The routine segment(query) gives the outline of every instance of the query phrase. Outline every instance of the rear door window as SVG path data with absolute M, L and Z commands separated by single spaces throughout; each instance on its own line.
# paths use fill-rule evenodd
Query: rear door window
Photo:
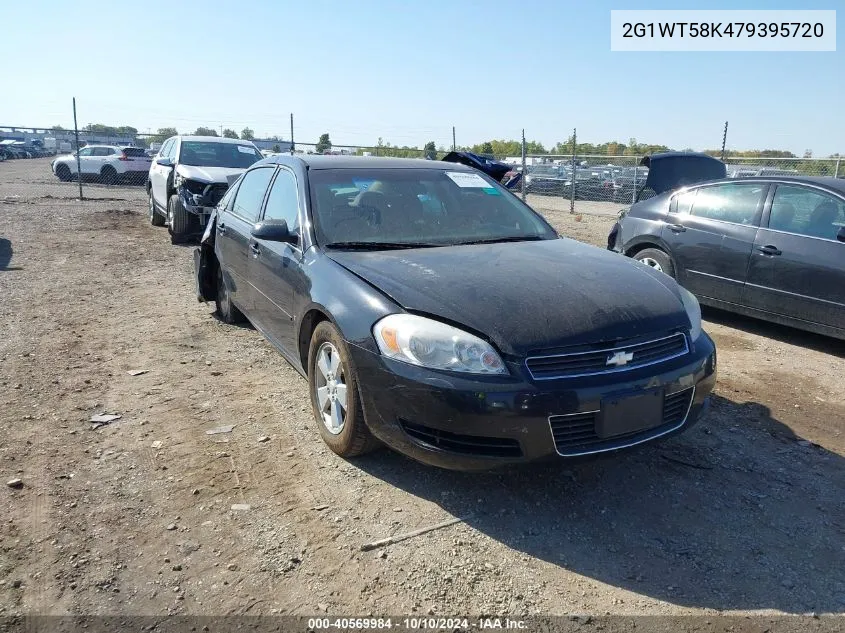
M 123 149 L 123 154 L 129 157 L 146 157 L 146 151 L 142 148 L 128 147 Z
M 768 185 L 764 183 L 728 183 L 699 188 L 692 204 L 690 213 L 694 216 L 725 222 L 747 225 L 756 224 L 763 192 L 767 189 Z

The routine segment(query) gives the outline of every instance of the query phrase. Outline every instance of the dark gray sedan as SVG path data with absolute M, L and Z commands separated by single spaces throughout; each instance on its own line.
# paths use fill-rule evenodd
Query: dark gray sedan
M 672 187 L 672 177 L 657 186 L 659 195 L 623 211 L 608 237 L 608 248 L 638 260 L 673 277 L 704 304 L 831 336 L 845 339 L 845 179 L 775 176 L 735 179 L 706 180 L 681 188 Z M 681 174 L 676 161 L 672 170 L 676 177 Z M 694 173 L 685 182 L 702 181 Z M 720 168 L 710 165 L 708 175 Z M 698 155 L 699 165 L 708 162 Z

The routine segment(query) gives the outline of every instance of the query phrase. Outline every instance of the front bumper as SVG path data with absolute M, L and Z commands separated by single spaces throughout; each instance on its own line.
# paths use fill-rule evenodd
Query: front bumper
M 467 377 L 430 370 L 399 362 L 350 344 L 350 349 L 358 374 L 361 399 L 366 423 L 375 436 L 392 448 L 419 461 L 444 468 L 464 470 L 483 470 L 506 464 L 611 452 L 676 434 L 693 425 L 702 413 L 716 380 L 716 355 L 713 341 L 703 332 L 686 355 L 658 365 L 612 374 L 532 382 L 523 366 L 509 365 L 510 377 Z M 656 390 L 664 394 L 664 416 L 657 425 L 645 430 L 603 438 L 595 435 L 604 400 Z M 572 445 L 571 437 L 579 438 L 581 445 Z

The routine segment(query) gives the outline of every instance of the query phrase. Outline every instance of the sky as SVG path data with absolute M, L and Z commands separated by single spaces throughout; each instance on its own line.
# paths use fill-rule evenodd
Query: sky
M 843 0 L 690 1 L 516 0 L 241 0 L 234 2 L 183 0 L 167 3 L 10 0 L 3 7 L 4 34 L 0 57 L 5 90 L 0 98 L 0 125 L 73 127 L 71 99 L 77 97 L 79 124 L 131 125 L 144 132 L 167 126 L 191 133 L 197 126 L 252 128 L 258 136 L 290 136 L 290 113 L 294 115 L 296 142 L 313 142 L 326 131 L 335 144 L 375 145 L 379 138 L 394 145 L 422 146 L 428 140 L 451 147 L 453 125 L 459 146 L 522 135 L 551 147 L 577 130 L 579 141 L 598 143 L 612 140 L 704 149 L 720 147 L 724 122 L 729 120 L 728 149 L 787 149 L 799 155 L 810 148 L 816 157 L 845 152 L 845 41 L 837 28 L 837 52 L 734 52 L 704 53 L 610 52 L 610 9 L 840 9 L 838 19 L 845 14 Z

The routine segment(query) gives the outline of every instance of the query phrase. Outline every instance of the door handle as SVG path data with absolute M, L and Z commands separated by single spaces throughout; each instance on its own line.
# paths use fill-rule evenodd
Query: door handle
M 217 232 L 222 235 L 226 233 L 226 227 L 224 223 L 218 223 L 217 226 Z
M 765 255 L 772 256 L 777 256 L 782 254 L 782 251 L 773 245 L 767 245 L 763 246 L 757 247 L 757 250 L 761 253 Z
M 256 255 L 260 255 L 261 250 L 259 245 L 255 242 L 251 242 L 253 243 L 250 243 L 250 250 Z
M 684 232 L 687 230 L 686 227 L 680 224 L 671 224 L 667 225 L 670 230 L 677 233 Z

